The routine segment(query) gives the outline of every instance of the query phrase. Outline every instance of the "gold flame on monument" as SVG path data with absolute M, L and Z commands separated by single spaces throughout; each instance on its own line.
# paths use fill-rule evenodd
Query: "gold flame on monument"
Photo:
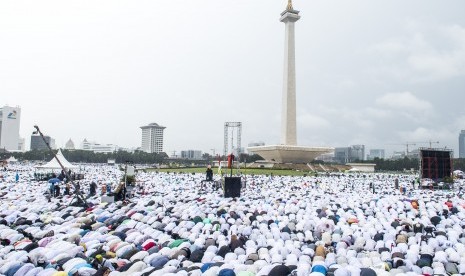
M 288 0 L 287 9 L 288 10 L 293 10 L 292 1 L 293 0 Z

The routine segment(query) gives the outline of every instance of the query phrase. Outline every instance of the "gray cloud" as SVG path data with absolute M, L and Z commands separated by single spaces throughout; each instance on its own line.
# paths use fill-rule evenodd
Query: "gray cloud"
M 397 110 L 399 109 L 409 111 L 427 111 L 432 108 L 432 104 L 425 100 L 419 98 L 414 95 L 410 92 L 406 92 L 394 93 L 389 93 L 384 95 L 376 100 L 376 102 L 379 106 Z

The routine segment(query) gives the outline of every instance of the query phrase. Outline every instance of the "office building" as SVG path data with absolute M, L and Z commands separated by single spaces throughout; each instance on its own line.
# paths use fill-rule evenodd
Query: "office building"
M 365 160 L 365 146 L 363 145 L 352 145 L 350 154 L 351 162 L 354 161 L 361 161 Z
M 334 161 L 338 163 L 344 164 L 346 163 L 358 161 L 362 161 L 364 160 L 365 150 L 365 146 L 363 145 L 353 145 L 349 147 L 343 147 L 335 148 L 334 155 Z
M 465 130 L 461 130 L 460 134 L 459 135 L 459 158 L 465 158 Z
M 380 159 L 384 159 L 385 157 L 385 150 L 383 149 L 370 149 L 370 151 L 368 155 L 367 156 L 367 160 L 373 160 L 377 158 Z
M 181 158 L 184 159 L 194 160 L 198 160 L 202 159 L 202 151 L 198 150 L 184 150 L 186 151 L 181 151 Z
M 18 146 L 20 142 L 19 132 L 20 128 L 20 123 L 21 111 L 20 107 L 13 107 L 5 106 L 0 108 L 0 148 L 9 151 L 18 151 Z
M 142 140 L 141 147 L 144 152 L 153 153 L 159 153 L 163 152 L 163 134 L 164 130 L 166 127 L 161 126 L 156 123 L 151 123 L 151 124 L 144 126 L 140 127 L 142 130 Z
M 350 162 L 350 147 L 336 147 L 334 151 L 334 161 L 341 164 L 345 164 L 349 162 Z
M 33 134 L 32 136 L 31 134 L 30 150 L 48 150 L 46 143 L 53 149 L 55 149 L 55 140 L 49 136 L 44 135 L 44 140 L 40 135 L 36 134 Z M 45 138 L 45 143 L 44 141 Z

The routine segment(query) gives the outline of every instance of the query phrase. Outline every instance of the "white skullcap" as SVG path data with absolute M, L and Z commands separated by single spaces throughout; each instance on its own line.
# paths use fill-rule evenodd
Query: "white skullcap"
M 334 276 L 349 276 L 351 275 L 349 271 L 350 270 L 348 270 L 345 268 L 339 268 L 335 271 L 334 272 Z

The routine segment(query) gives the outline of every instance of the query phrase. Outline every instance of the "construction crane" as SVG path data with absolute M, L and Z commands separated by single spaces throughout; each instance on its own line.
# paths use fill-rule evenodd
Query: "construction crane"
M 423 144 L 429 144 L 429 148 L 432 148 L 432 144 L 439 144 L 439 141 L 432 141 L 430 140 L 426 142 L 416 142 L 414 143 Z
M 401 145 L 406 147 L 406 156 L 410 155 L 409 154 L 409 146 L 416 146 L 416 144 L 411 142 L 405 142 L 407 143 L 391 144 L 386 144 L 389 145 Z

